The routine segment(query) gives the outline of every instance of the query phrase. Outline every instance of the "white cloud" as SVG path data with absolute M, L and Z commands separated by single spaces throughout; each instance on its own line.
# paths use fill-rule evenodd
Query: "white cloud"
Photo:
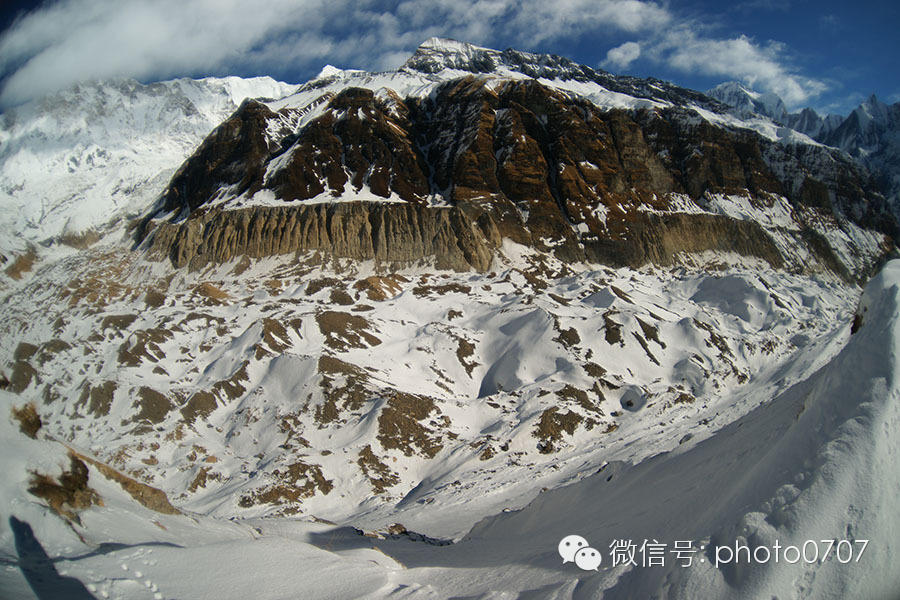
M 626 42 L 618 46 L 611 49 L 607 52 L 606 58 L 602 64 L 606 68 L 625 69 L 641 55 L 641 47 L 639 43 L 633 42 Z
M 526 46 L 599 28 L 632 32 L 651 30 L 671 20 L 668 11 L 655 2 L 640 0 L 466 0 L 447 2 L 440 0 L 270 0 L 252 3 L 242 0 L 59 0 L 45 4 L 20 20 L 0 36 L 0 71 L 6 78 L 0 97 L 0 105 L 9 105 L 51 92 L 80 80 L 125 77 L 149 79 L 249 69 L 259 72 L 275 71 L 287 64 L 312 71 L 326 62 L 371 69 L 396 67 L 422 41 L 436 34 L 488 45 L 503 37 Z
M 298 3 L 285 0 L 273 0 L 252 8 L 238 0 L 202 0 L 186 3 L 175 0 L 144 2 L 137 0 L 65 0 L 30 14 L 13 26 L 0 40 L 0 68 L 7 70 L 13 65 L 22 63 L 7 80 L 0 98 L 4 103 L 20 101 L 84 79 L 120 76 L 151 77 L 155 75 L 197 72 L 213 69 L 236 58 L 271 35 L 283 32 L 286 22 L 316 19 L 337 2 L 303 2 L 308 11 L 299 11 Z
M 791 69 L 785 56 L 786 50 L 784 45 L 771 41 L 762 45 L 743 35 L 734 38 L 718 39 L 701 37 L 693 30 L 683 26 L 665 33 L 656 41 L 648 52 L 655 60 L 680 71 L 736 79 L 760 91 L 772 92 L 778 95 L 790 106 L 795 106 L 819 95 L 827 89 L 827 85 L 822 81 L 802 76 Z
M 798 75 L 785 66 L 783 48 L 776 43 L 758 44 L 748 38 L 716 39 L 699 36 L 695 25 L 676 18 L 665 3 L 642 0 L 482 0 L 275 0 L 250 3 L 245 0 L 59 0 L 42 5 L 0 35 L 0 73 L 6 78 L 0 94 L 0 106 L 13 104 L 51 92 L 80 80 L 127 77 L 149 80 L 180 76 L 253 71 L 259 73 L 316 72 L 326 61 L 344 67 L 376 69 L 397 68 L 421 41 L 433 36 L 445 36 L 493 47 L 507 40 L 527 50 L 549 40 L 568 39 L 590 32 L 627 32 L 636 39 L 609 50 L 604 64 L 624 69 L 639 57 L 686 72 L 737 78 L 760 89 L 779 93 L 790 105 L 822 92 L 824 84 Z
M 519 38 L 533 43 L 564 36 L 573 36 L 591 30 L 623 31 L 631 33 L 646 31 L 657 31 L 672 21 L 673 17 L 667 9 L 657 3 L 634 0 L 524 0 L 512 21 L 514 28 L 522 33 Z
M 785 0 L 748 0 L 738 3 L 734 8 L 739 11 L 743 12 L 766 11 L 776 11 L 785 12 L 790 9 L 792 2 Z

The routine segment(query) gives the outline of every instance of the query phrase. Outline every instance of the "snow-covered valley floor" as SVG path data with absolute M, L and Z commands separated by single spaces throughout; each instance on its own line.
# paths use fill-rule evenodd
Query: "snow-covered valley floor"
M 737 261 L 716 271 L 688 268 L 617 270 L 563 264 L 510 245 L 489 275 L 441 273 L 424 266 L 387 270 L 384 266 L 274 258 L 185 273 L 102 248 L 46 264 L 5 296 L 0 350 L 10 385 L 0 393 L 4 519 L 0 525 L 0 587 L 9 598 L 874 598 L 894 598 L 900 584 L 895 568 L 900 464 L 897 457 L 900 264 L 892 262 L 866 287 L 854 334 L 850 335 L 860 291 L 829 279 L 763 271 Z M 29 491 L 38 473 L 54 481 L 70 469 L 69 448 L 85 459 L 89 486 L 99 499 L 66 521 Z M 806 540 L 848 542 L 854 560 L 770 561 L 763 564 L 726 564 L 723 546 L 802 546 Z M 580 535 L 604 556 L 595 572 L 564 562 L 556 547 L 566 535 Z M 163 491 L 180 514 L 164 514 L 137 502 L 113 471 Z M 31 401 L 43 423 L 34 440 L 25 436 L 11 414 Z M 617 539 L 635 543 L 635 565 L 613 565 L 611 546 Z M 643 566 L 640 546 L 645 540 L 665 546 L 664 565 Z M 694 557 L 688 568 L 672 550 Z

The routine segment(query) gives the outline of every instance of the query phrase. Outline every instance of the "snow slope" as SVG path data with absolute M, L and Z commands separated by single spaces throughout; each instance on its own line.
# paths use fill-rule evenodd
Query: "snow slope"
M 32 560 L 54 586 L 73 576 L 98 597 L 159 598 L 291 598 L 598 598 L 840 598 L 891 599 L 900 583 L 894 568 L 899 521 L 893 504 L 900 482 L 896 425 L 900 419 L 900 388 L 896 379 L 900 341 L 900 262 L 894 261 L 868 285 L 858 308 L 858 330 L 852 335 L 845 324 L 798 353 L 772 376 L 783 380 L 780 388 L 758 382 L 737 394 L 748 410 L 710 435 L 693 439 L 650 457 L 619 460 L 588 459 L 585 476 L 541 494 L 522 509 L 497 514 L 481 521 L 456 543 L 447 545 L 415 534 L 363 536 L 352 528 L 306 519 L 229 519 L 201 515 L 159 516 L 137 506 L 92 468 L 91 481 L 107 503 L 82 512 L 82 525 L 70 530 L 16 485 L 1 488 L 13 518 L 29 524 L 34 537 L 51 559 Z M 657 540 L 672 549 L 676 541 L 690 541 L 695 552 L 689 568 L 669 554 L 661 567 L 626 566 L 612 567 L 608 555 L 597 571 L 584 571 L 560 558 L 556 544 L 567 534 L 582 535 L 605 555 L 612 540 Z M 727 555 L 716 546 L 802 546 L 807 539 L 851 541 L 854 558 L 845 564 L 834 555 L 817 563 L 724 564 Z M 24 439 L 6 420 L 0 426 L 5 448 L 3 469 L 11 482 L 23 482 L 28 467 L 50 472 L 63 458 L 56 442 Z M 11 599 L 32 597 L 20 569 L 27 530 L 10 520 L 0 534 L 4 564 L 0 584 Z M 428 521 L 445 519 L 443 501 L 419 505 L 418 529 L 428 535 Z M 723 282 L 731 292 L 730 306 L 735 307 L 741 287 Z M 0 392 L 5 411 L 16 399 Z M 700 285 L 696 297 L 707 299 L 709 290 Z M 869 542 L 860 557 L 861 539 Z M 640 439 L 654 437 L 649 428 Z M 459 524 L 471 517 L 456 515 Z
M 0 117 L 0 253 L 21 252 L 26 243 L 41 243 L 65 233 L 79 234 L 89 229 L 98 229 L 120 217 L 142 213 L 156 198 L 180 164 L 215 126 L 232 113 L 245 98 L 278 98 L 291 92 L 295 87 L 264 77 L 248 79 L 232 78 L 182 79 L 144 85 L 132 80 L 84 83 L 34 102 L 11 109 Z
M 371 265 L 343 262 L 340 270 L 309 266 L 291 257 L 268 258 L 243 268 L 228 264 L 199 273 L 170 273 L 165 264 L 146 264 L 132 256 L 102 255 L 86 268 L 76 257 L 45 268 L 12 296 L 2 310 L 4 367 L 24 400 L 38 404 L 48 432 L 165 490 L 182 507 L 219 517 L 300 514 L 377 528 L 397 519 L 432 535 L 459 537 L 477 518 L 529 501 L 540 487 L 552 487 L 584 477 L 602 460 L 636 460 L 673 447 L 685 436 L 699 439 L 756 405 L 743 395 L 750 389 L 778 390 L 804 374 L 779 372 L 810 344 L 829 355 L 823 341 L 852 308 L 852 291 L 836 280 L 758 272 L 758 264 L 735 257 L 710 257 L 728 275 L 714 276 L 698 268 L 634 271 L 567 265 L 508 242 L 491 275 L 437 273 L 426 267 L 412 267 L 381 279 Z M 305 497 L 272 501 L 265 493 L 280 489 L 285 471 L 301 462 L 314 483 Z M 395 427 L 390 404 L 398 394 L 426 412 Z M 359 464 L 363 456 L 376 456 L 383 466 L 380 479 Z M 195 420 L 192 405 L 214 391 L 212 407 Z M 374 279 L 386 296 L 363 292 Z M 421 511 L 432 504 L 442 507 L 439 515 Z
M 468 542 L 503 539 L 503 550 L 526 547 L 530 540 L 561 537 L 562 532 L 575 531 L 603 548 L 613 539 L 658 539 L 672 546 L 675 540 L 693 540 L 695 548 L 705 547 L 691 567 L 617 568 L 589 576 L 578 587 L 577 597 L 590 597 L 604 589 L 603 598 L 663 597 L 668 598 L 893 598 L 900 587 L 900 577 L 891 567 L 900 521 L 893 507 L 900 480 L 900 448 L 895 429 L 900 417 L 900 388 L 896 377 L 900 344 L 900 262 L 893 261 L 867 287 L 858 309 L 862 325 L 836 357 L 814 374 L 687 451 L 662 454 L 636 465 L 615 465 L 584 482 L 545 494 L 521 512 L 488 520 L 469 533 Z M 713 566 L 716 554 L 710 546 L 733 545 L 735 539 L 755 550 L 756 546 L 799 545 L 814 539 L 824 554 L 825 540 L 868 540 L 868 550 L 859 555 L 861 544 L 854 543 L 854 560 L 844 564 L 834 556 L 814 564 L 779 562 Z M 565 509 L 577 506 L 577 521 Z

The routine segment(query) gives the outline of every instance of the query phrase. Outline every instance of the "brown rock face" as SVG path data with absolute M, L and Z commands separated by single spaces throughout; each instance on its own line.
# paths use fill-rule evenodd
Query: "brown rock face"
M 319 204 L 272 208 L 259 208 L 225 211 L 212 211 L 179 224 L 163 223 L 156 228 L 151 244 L 151 253 L 169 257 L 175 267 L 189 266 L 196 268 L 209 262 L 218 263 L 240 256 L 259 257 L 313 250 L 343 258 L 408 263 L 432 256 L 438 268 L 461 270 L 487 270 L 491 262 L 493 246 L 497 243 L 459 208 L 437 208 L 412 204 L 340 203 L 335 205 Z
M 841 153 L 826 147 L 801 144 L 783 144 L 769 141 L 748 130 L 720 128 L 690 117 L 685 109 L 670 108 L 659 111 L 640 111 L 635 116 L 655 152 L 662 157 L 664 166 L 693 198 L 700 198 L 704 192 L 739 193 L 744 190 L 756 198 L 771 193 L 786 196 L 795 206 L 816 208 L 828 216 L 838 211 L 865 227 L 880 231 L 896 239 L 900 230 L 874 180 L 858 165 Z
M 174 176 L 162 199 L 162 210 L 166 212 L 175 210 L 194 211 L 203 204 L 216 197 L 221 188 L 231 187 L 241 193 L 256 185 L 258 190 L 266 161 L 271 157 L 272 150 L 266 137 L 267 121 L 277 116 L 263 104 L 248 99 L 238 109 L 235 114 L 220 125 L 204 140 L 193 156 L 188 159 Z
M 629 236 L 625 239 L 605 238 L 585 243 L 585 253 L 588 260 L 614 266 L 638 266 L 648 263 L 663 265 L 671 265 L 678 254 L 710 251 L 733 252 L 762 259 L 774 268 L 782 268 L 784 260 L 772 240 L 758 224 L 752 221 L 741 221 L 718 215 L 706 215 L 670 214 L 664 215 L 644 214 L 630 223 Z
M 409 120 L 409 110 L 400 98 L 389 93 L 377 99 L 371 90 L 350 88 L 329 101 L 329 110 L 306 127 L 294 145 L 284 152 L 285 167 L 274 173 L 268 184 L 279 198 L 286 200 L 305 200 L 326 192 L 338 197 L 348 186 L 357 191 L 366 186 L 377 196 L 388 198 L 392 193 L 409 202 L 425 201 L 430 190 L 426 166 L 412 139 L 413 125 Z
M 163 197 L 158 214 L 183 209 L 172 222 L 145 221 L 139 239 L 152 232 L 151 249 L 180 266 L 317 249 L 336 256 L 405 263 L 432 256 L 439 268 L 486 270 L 502 237 L 554 252 L 564 260 L 593 260 L 615 264 L 670 263 L 677 253 L 720 250 L 756 256 L 777 267 L 784 262 L 768 235 L 757 224 L 713 215 L 647 214 L 646 207 L 665 212 L 673 194 L 687 195 L 702 204 L 707 193 L 737 193 L 766 200 L 771 193 L 826 213 L 855 201 L 853 215 L 887 231 L 891 225 L 876 194 L 862 176 L 825 149 L 788 150 L 748 132 L 713 126 L 685 109 L 608 111 L 531 81 L 498 82 L 470 76 L 445 83 L 426 98 L 401 98 L 392 92 L 349 88 L 332 97 L 323 96 L 324 112 L 295 133 L 279 130 L 292 116 L 288 108 L 278 114 L 250 100 L 214 132 L 176 174 Z M 393 203 L 320 203 L 364 188 Z M 267 189 L 285 206 L 239 209 L 242 199 Z M 437 196 L 450 206 L 436 207 L 428 204 Z M 229 200 L 228 211 L 209 203 Z
M 156 229 L 150 248 L 153 255 L 160 257 L 167 255 L 176 267 L 200 268 L 208 263 L 221 263 L 240 256 L 259 257 L 307 251 L 320 251 L 329 256 L 405 264 L 432 257 L 438 269 L 488 271 L 498 242 L 497 229 L 491 215 L 483 214 L 477 223 L 458 207 L 442 208 L 402 204 L 343 203 L 334 205 L 317 204 L 297 207 L 244 209 L 227 211 L 213 211 L 180 224 L 162 224 Z M 734 252 L 763 259 L 774 268 L 783 266 L 783 260 L 771 239 L 757 223 L 715 215 L 665 215 L 639 214 L 629 223 L 629 236 L 597 238 L 572 245 L 568 254 L 572 260 L 584 260 L 617 266 L 637 267 L 650 262 L 662 265 L 672 264 L 678 254 L 713 250 Z
M 661 157 L 663 168 L 671 175 L 679 190 L 697 200 L 706 192 L 717 193 L 739 193 L 746 190 L 755 195 L 768 192 L 781 194 L 785 191 L 762 157 L 760 147 L 767 142 L 755 134 L 738 130 L 732 131 L 717 127 L 707 122 L 688 118 L 680 108 L 656 111 L 641 111 L 636 116 L 654 154 Z

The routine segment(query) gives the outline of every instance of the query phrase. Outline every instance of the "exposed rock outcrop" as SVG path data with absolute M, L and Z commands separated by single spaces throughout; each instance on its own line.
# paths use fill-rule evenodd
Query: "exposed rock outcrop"
M 771 206 L 772 196 L 784 196 L 803 213 L 838 214 L 893 236 L 898 231 L 884 201 L 862 171 L 834 151 L 821 147 L 785 148 L 749 131 L 714 126 L 687 109 L 603 110 L 585 100 L 529 80 L 517 81 L 468 76 L 444 82 L 426 97 L 402 98 L 392 91 L 349 88 L 321 99 L 322 112 L 293 133 L 286 124 L 297 118 L 296 109 L 282 108 L 277 113 L 262 103 L 247 101 L 211 135 L 175 175 L 152 216 L 138 231 L 156 257 L 168 257 L 174 265 L 196 267 L 241 256 L 255 257 L 315 250 L 339 257 L 405 263 L 432 258 L 437 268 L 487 270 L 503 237 L 550 252 L 565 260 L 586 260 L 618 265 L 670 264 L 680 252 L 727 251 L 763 259 L 775 268 L 785 263 L 776 246 L 759 223 L 701 211 L 709 194 L 733 194 Z M 386 202 L 350 202 L 364 187 L 367 197 L 384 198 Z M 682 212 L 674 203 L 694 201 L 697 210 Z M 260 205 L 253 196 L 262 190 L 269 199 Z M 816 247 L 808 255 L 823 256 Z M 836 270 L 825 260 L 821 268 Z M 796 236 L 801 245 L 810 236 Z
M 176 267 L 200 268 L 208 263 L 220 263 L 242 256 L 258 257 L 318 250 L 326 256 L 403 264 L 408 264 L 430 257 L 439 269 L 487 271 L 501 237 L 492 216 L 488 212 L 473 220 L 459 207 L 441 208 L 407 204 L 342 203 L 276 208 L 258 208 L 208 212 L 202 217 L 177 224 L 164 223 L 158 226 L 149 247 L 156 257 L 167 255 Z M 566 245 L 556 249 L 570 260 L 585 260 L 618 266 L 637 267 L 647 263 L 669 265 L 682 253 L 696 253 L 710 250 L 736 253 L 763 259 L 775 268 L 783 266 L 783 260 L 772 240 L 758 224 L 718 215 L 637 214 L 630 223 L 628 236 L 597 238 L 580 242 L 572 235 Z M 527 236 L 526 242 L 539 247 L 542 243 L 520 223 L 520 236 Z
M 185 216 L 215 196 L 222 187 L 230 187 L 245 190 L 258 181 L 262 174 L 263 168 L 273 149 L 266 137 L 267 120 L 277 116 L 263 104 L 252 100 L 245 100 L 233 115 L 216 128 L 202 143 L 194 154 L 182 166 L 174 176 L 164 195 L 161 209 L 167 212 L 181 210 Z
M 151 253 L 169 258 L 176 267 L 187 266 L 197 268 L 209 262 L 224 262 L 239 256 L 259 257 L 314 250 L 336 257 L 406 263 L 432 257 L 438 268 L 458 270 L 488 270 L 492 259 L 492 250 L 499 241 L 499 234 L 488 226 L 483 228 L 458 207 L 439 208 L 403 203 L 339 203 L 216 211 L 177 224 L 163 223 L 157 226 L 150 245 Z
M 758 224 L 752 221 L 743 221 L 717 215 L 704 215 L 670 214 L 666 215 L 644 214 L 631 223 L 629 236 L 624 239 L 599 239 L 585 243 L 585 257 L 590 261 L 617 266 L 640 266 L 647 263 L 670 266 L 681 253 L 693 254 L 707 251 L 732 252 L 745 256 L 751 256 L 764 260 L 774 269 L 784 266 L 784 260 L 772 240 Z

